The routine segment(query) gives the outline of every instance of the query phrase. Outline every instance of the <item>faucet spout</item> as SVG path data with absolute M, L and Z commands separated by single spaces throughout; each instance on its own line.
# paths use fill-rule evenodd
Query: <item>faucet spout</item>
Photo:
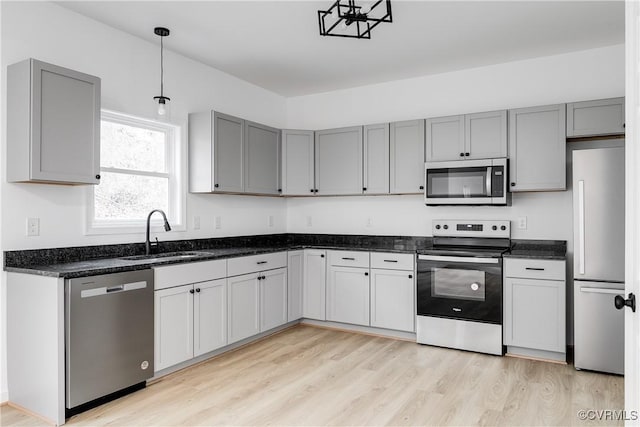
M 164 228 L 168 233 L 171 229 L 164 211 L 157 209 L 151 211 L 148 215 L 146 225 L 146 231 L 145 250 L 146 256 L 150 254 L 151 245 L 150 240 L 150 221 L 152 216 L 155 212 L 159 212 L 162 216 L 164 220 Z

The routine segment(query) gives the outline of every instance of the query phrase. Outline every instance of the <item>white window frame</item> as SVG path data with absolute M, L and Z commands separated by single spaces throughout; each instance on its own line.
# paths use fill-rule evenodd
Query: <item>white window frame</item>
M 162 132 L 166 135 L 165 154 L 166 172 L 160 172 L 132 171 L 125 169 L 106 167 L 100 167 L 100 172 L 115 172 L 140 176 L 167 177 L 169 181 L 169 206 L 167 215 L 172 231 L 185 231 L 186 192 L 185 183 L 185 148 L 182 143 L 182 128 L 174 124 L 165 123 L 108 110 L 101 110 L 101 120 Z M 90 185 L 87 194 L 85 230 L 85 235 L 116 234 L 129 234 L 146 233 L 146 218 L 137 220 L 95 220 L 95 187 Z M 151 224 L 153 231 L 163 231 L 161 215 L 153 215 Z

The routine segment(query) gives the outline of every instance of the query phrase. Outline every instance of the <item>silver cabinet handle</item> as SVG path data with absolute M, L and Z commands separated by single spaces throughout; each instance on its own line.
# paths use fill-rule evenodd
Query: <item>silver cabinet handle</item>
M 426 255 L 419 255 L 417 260 L 436 261 L 441 261 L 457 263 L 466 263 L 489 264 L 498 264 L 501 260 L 498 258 L 482 258 L 468 257 L 448 256 Z

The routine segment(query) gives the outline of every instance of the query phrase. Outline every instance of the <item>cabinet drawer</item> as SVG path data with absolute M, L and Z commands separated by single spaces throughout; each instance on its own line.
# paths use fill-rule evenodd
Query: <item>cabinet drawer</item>
M 328 251 L 330 265 L 335 266 L 346 266 L 368 268 L 369 266 L 369 252 L 353 251 Z
M 534 279 L 557 280 L 565 280 L 565 272 L 566 264 L 564 260 L 523 259 L 509 258 L 505 258 L 504 263 L 504 271 L 505 277 L 530 278 Z
M 371 268 L 399 270 L 409 270 L 413 271 L 414 267 L 414 261 L 415 255 L 411 254 L 389 253 L 375 252 L 371 252 L 370 255 Z
M 278 252 L 276 253 L 271 253 L 228 259 L 228 276 L 235 276 L 260 271 L 268 270 L 287 266 L 287 256 L 286 252 Z
M 154 280 L 155 290 L 163 289 L 181 285 L 212 280 L 226 277 L 227 267 L 227 260 L 215 260 L 211 261 L 206 261 L 166 266 L 154 267 Z

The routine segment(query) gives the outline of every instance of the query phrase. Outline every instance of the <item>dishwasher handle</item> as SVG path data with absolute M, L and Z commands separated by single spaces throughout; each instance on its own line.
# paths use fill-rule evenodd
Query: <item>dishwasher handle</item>
M 114 286 L 94 288 L 90 289 L 85 289 L 80 292 L 81 298 L 87 298 L 94 297 L 111 294 L 116 294 L 118 293 L 136 290 L 143 289 L 147 287 L 147 281 L 138 281 Z
M 581 292 L 590 293 L 606 294 L 619 295 L 622 293 L 624 293 L 624 289 L 619 289 L 601 288 L 585 287 L 581 287 L 580 290 Z

